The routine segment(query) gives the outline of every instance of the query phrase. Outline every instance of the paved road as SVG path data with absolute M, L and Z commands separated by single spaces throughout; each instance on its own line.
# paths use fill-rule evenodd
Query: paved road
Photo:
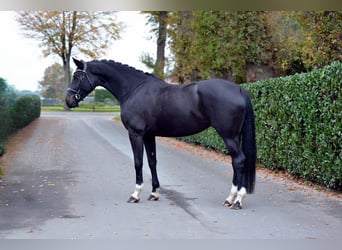
M 177 150 L 168 145 L 159 143 L 157 152 L 159 176 L 162 188 L 160 201 L 155 202 L 147 201 L 151 187 L 148 167 L 145 162 L 144 174 L 145 184 L 140 203 L 130 204 L 126 202 L 134 187 L 135 176 L 127 134 L 122 125 L 112 120 L 113 114 L 85 113 L 68 112 L 70 113 L 42 113 L 41 117 L 11 139 L 9 146 L 10 152 L 1 160 L 6 166 L 6 174 L 0 182 L 0 238 L 63 238 L 67 239 L 102 238 L 271 238 L 323 238 L 342 238 L 342 200 L 310 190 L 295 189 L 287 182 L 258 174 L 256 193 L 247 197 L 244 209 L 240 211 L 231 210 L 222 206 L 230 187 L 232 171 L 226 164 L 197 156 L 190 152 Z

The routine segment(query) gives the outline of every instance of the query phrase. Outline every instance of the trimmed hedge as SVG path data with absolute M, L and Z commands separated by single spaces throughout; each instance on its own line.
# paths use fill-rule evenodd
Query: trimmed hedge
M 336 190 L 342 190 L 342 62 L 335 62 L 330 65 L 320 69 L 316 69 L 308 73 L 278 78 L 273 78 L 255 83 L 242 85 L 249 93 L 252 99 L 256 117 L 257 152 L 258 162 L 268 168 L 285 170 L 292 174 Z M 224 152 L 227 152 L 221 139 L 214 130 L 211 128 L 201 133 L 190 137 L 182 138 L 185 140 Z
M 31 122 L 37 118 L 40 117 L 41 109 L 41 104 L 40 99 L 38 96 L 34 95 L 26 95 L 18 98 L 15 103 L 11 110 L 12 123 L 15 128 L 18 129 L 22 128 L 26 126 Z
M 3 108 L 3 109 L 0 110 L 0 143 L 6 139 L 7 135 L 11 134 L 12 133 L 14 129 L 13 129 L 11 121 L 11 117 L 8 110 Z
M 11 120 L 9 112 L 9 107 L 11 107 L 15 102 L 16 97 L 14 89 L 8 86 L 5 80 L 0 77 L 0 150 L 0 154 L 3 150 L 3 146 L 2 148 L 1 143 L 6 137 L 13 129 L 10 123 Z
M 16 99 L 13 94 L 13 101 L 12 99 L 1 107 L 0 108 L 0 156 L 4 154 L 5 152 L 3 143 L 9 135 L 13 133 L 17 130 L 26 126 L 32 121 L 40 116 L 41 108 L 40 102 L 40 98 L 34 95 L 30 95 L 22 96 Z

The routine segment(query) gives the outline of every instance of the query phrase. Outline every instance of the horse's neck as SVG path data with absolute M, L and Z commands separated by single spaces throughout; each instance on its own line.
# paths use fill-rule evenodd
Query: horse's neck
M 145 80 L 148 78 L 145 75 L 139 76 L 139 74 L 127 74 L 127 71 L 123 71 L 123 73 L 122 74 L 119 68 L 118 69 L 114 69 L 113 68 L 112 73 L 107 73 L 106 77 L 108 81 L 106 81 L 106 83 L 102 86 L 104 87 L 116 97 L 121 104 L 123 101 L 131 92 Z

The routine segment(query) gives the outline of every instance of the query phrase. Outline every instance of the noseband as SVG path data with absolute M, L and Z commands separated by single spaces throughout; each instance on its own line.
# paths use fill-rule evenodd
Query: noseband
M 70 95 L 74 94 L 74 98 L 79 101 L 81 99 L 80 92 L 81 88 L 80 90 L 80 83 L 81 85 L 80 81 L 77 87 L 77 89 L 69 88 L 67 89 L 67 93 Z M 89 85 L 90 85 L 91 89 L 94 89 L 94 85 L 93 84 L 90 80 L 89 78 L 86 69 L 87 71 L 87 65 L 88 64 L 84 63 L 84 68 L 83 70 L 79 69 L 78 69 L 74 72 L 82 72 L 84 73 Z

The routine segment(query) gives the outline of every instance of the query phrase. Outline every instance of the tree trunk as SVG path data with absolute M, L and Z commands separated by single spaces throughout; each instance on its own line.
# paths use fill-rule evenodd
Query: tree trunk
M 63 57 L 63 61 L 64 77 L 64 83 L 65 87 L 64 89 L 66 90 L 65 93 L 66 94 L 68 88 L 70 85 L 71 78 L 70 69 L 70 59 L 69 59 L 65 57 L 64 59 Z M 70 111 L 68 110 L 70 110 L 67 106 L 65 102 L 64 103 L 64 110 Z
M 77 12 L 75 10 L 72 15 L 72 28 L 67 41 L 66 38 L 67 35 L 65 31 L 65 27 L 63 27 L 64 32 L 62 32 L 62 51 L 62 55 L 61 56 L 63 61 L 64 77 L 65 88 L 67 92 L 68 87 L 70 87 L 71 79 L 71 74 L 70 63 L 71 53 L 73 45 L 73 41 L 75 33 L 76 27 Z M 70 110 L 67 106 L 65 102 L 64 103 L 64 109 L 66 110 Z M 65 19 L 63 22 L 64 26 L 65 24 Z M 63 14 L 63 18 L 65 18 L 64 16 Z
M 157 56 L 155 65 L 154 70 L 154 74 L 162 78 L 164 78 L 165 57 L 165 50 L 167 34 L 167 22 L 168 12 L 166 11 L 162 11 L 158 12 L 158 18 L 159 26 L 158 30 L 157 47 Z

